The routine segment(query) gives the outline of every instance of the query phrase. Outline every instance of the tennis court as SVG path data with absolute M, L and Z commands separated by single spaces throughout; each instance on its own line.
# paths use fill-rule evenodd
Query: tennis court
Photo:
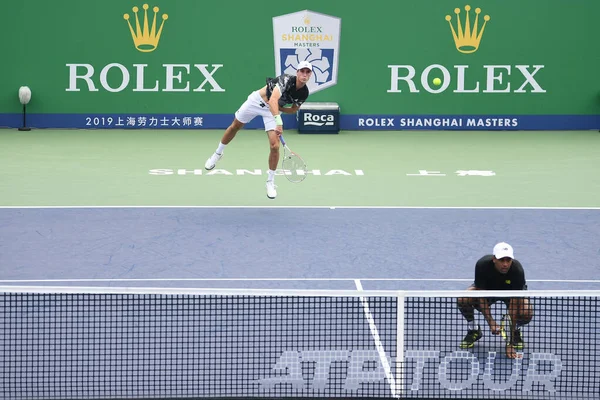
M 268 143 L 263 131 L 242 131 L 232 143 L 214 171 L 204 171 L 203 164 L 218 142 L 222 131 L 110 131 L 38 130 L 23 132 L 0 130 L 0 188 L 0 263 L 2 267 L 3 313 L 12 312 L 3 355 L 4 398 L 356 397 L 373 398 L 571 398 L 594 399 L 599 397 L 598 323 L 600 208 L 600 133 L 593 131 L 553 132 L 342 132 L 338 135 L 309 135 L 286 132 L 287 143 L 307 160 L 309 175 L 303 183 L 293 184 L 278 175 L 278 198 L 267 200 L 264 187 Z M 474 351 L 457 351 L 465 324 L 455 306 L 456 298 L 440 291 L 462 290 L 472 282 L 475 261 L 501 240 L 512 244 L 525 272 L 538 312 L 524 332 L 530 342 L 520 362 L 503 358 L 502 340 L 487 333 Z M 437 291 L 432 300 L 422 291 Z M 33 333 L 48 325 L 42 336 Z

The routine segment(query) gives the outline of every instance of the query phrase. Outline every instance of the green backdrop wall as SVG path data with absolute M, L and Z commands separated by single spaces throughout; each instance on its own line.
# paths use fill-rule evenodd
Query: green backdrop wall
M 567 128 L 597 128 L 600 111 L 600 54 L 598 45 L 600 4 L 597 0 L 476 0 L 421 0 L 417 1 L 377 0 L 355 3 L 341 0 L 264 3 L 239 1 L 159 0 L 152 1 L 110 0 L 66 0 L 56 1 L 12 0 L 3 5 L 3 22 L 0 26 L 2 66 L 0 77 L 0 125 L 18 125 L 21 108 L 17 95 L 18 87 L 28 85 L 33 94 L 28 110 L 39 124 L 70 126 L 83 115 L 191 115 L 218 116 L 213 125 L 228 125 L 230 117 L 251 91 L 263 85 L 265 77 L 275 75 L 273 18 L 306 10 L 338 18 L 341 24 L 336 51 L 337 63 L 328 71 L 336 76 L 336 83 L 311 95 L 309 101 L 335 101 L 340 105 L 346 128 L 358 127 L 360 118 L 387 116 L 391 118 L 429 116 L 499 116 L 526 117 L 542 130 L 546 120 L 559 121 Z M 156 32 L 163 25 L 155 50 L 146 52 L 136 48 L 128 22 L 136 29 L 133 7 L 139 7 L 138 16 L 143 29 L 143 4 L 148 4 L 149 27 L 158 6 Z M 473 28 L 477 14 L 477 33 L 470 43 L 467 27 Z M 444 82 L 439 87 L 432 83 L 437 76 Z M 477 48 L 459 48 L 462 44 L 475 44 Z M 88 74 L 93 86 L 80 77 Z M 460 36 L 458 20 L 464 32 Z

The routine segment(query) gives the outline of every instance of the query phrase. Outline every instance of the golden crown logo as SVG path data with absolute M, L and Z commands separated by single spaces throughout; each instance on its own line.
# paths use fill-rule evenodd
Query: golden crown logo
M 454 29 L 451 21 L 452 17 L 450 15 L 446 15 L 445 19 L 448 21 L 452 32 L 456 47 L 459 52 L 467 54 L 477 52 L 486 24 L 490 19 L 490 15 L 485 15 L 483 24 L 479 31 L 479 15 L 481 11 L 480 7 L 475 9 L 475 21 L 471 28 L 470 19 L 470 13 L 471 7 L 468 5 L 465 6 L 466 16 L 464 31 L 460 16 L 461 9 L 455 8 L 454 13 L 455 11 L 457 22 L 457 30 Z
M 131 24 L 129 14 L 124 14 L 124 19 L 127 21 L 136 49 L 142 52 L 153 52 L 158 46 L 163 27 L 165 22 L 168 18 L 167 14 L 162 14 L 162 21 L 158 30 L 158 34 L 156 31 L 156 21 L 159 8 L 155 6 L 153 9 L 154 15 L 151 28 L 149 28 L 148 19 L 148 4 L 143 4 L 144 14 L 143 27 L 141 28 L 138 15 L 139 7 L 133 7 L 132 10 L 135 15 L 135 19 L 136 29 L 134 30 Z

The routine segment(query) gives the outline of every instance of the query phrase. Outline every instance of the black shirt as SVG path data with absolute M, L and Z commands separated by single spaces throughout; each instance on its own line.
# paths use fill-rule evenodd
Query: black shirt
M 281 92 L 281 96 L 278 102 L 279 106 L 283 107 L 288 104 L 292 104 L 299 107 L 305 102 L 309 94 L 309 90 L 306 85 L 299 89 L 296 89 L 296 76 L 283 74 L 275 78 L 267 78 L 266 83 L 267 83 L 266 88 L 267 99 L 269 100 L 275 87 L 278 86 Z
M 525 290 L 527 289 L 524 270 L 519 260 L 513 259 L 511 267 L 506 274 L 502 274 L 496 269 L 492 260 L 494 255 L 486 255 L 479 259 L 476 264 L 475 271 L 475 280 L 474 284 L 478 289 L 487 290 Z

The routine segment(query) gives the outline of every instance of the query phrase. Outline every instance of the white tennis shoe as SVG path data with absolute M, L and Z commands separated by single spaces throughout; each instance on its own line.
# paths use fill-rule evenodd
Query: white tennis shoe
M 211 170 L 215 168 L 217 162 L 222 158 L 223 154 L 218 154 L 215 152 L 205 163 L 205 169 L 207 170 Z
M 266 183 L 267 197 L 270 199 L 275 199 L 277 195 L 276 186 L 274 183 L 274 181 L 267 181 Z

